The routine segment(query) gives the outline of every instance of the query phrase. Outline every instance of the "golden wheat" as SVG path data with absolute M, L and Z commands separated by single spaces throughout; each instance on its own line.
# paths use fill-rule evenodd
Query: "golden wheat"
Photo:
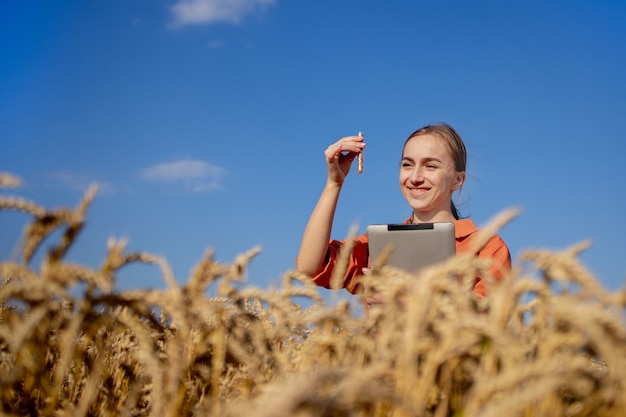
M 465 255 L 427 269 L 417 277 L 385 265 L 384 256 L 374 265 L 371 275 L 364 278 L 368 289 L 383 291 L 391 302 L 362 316 L 344 300 L 327 304 L 309 277 L 294 271 L 285 274 L 280 288 L 262 289 L 242 285 L 248 264 L 261 250 L 255 247 L 228 265 L 217 263 L 209 250 L 182 285 L 175 279 L 165 258 L 146 253 L 126 253 L 126 241 L 109 240 L 102 265 L 95 269 L 65 261 L 66 250 L 76 242 L 96 190 L 91 188 L 76 208 L 49 210 L 18 197 L 0 197 L 0 209 L 20 211 L 32 217 L 19 246 L 19 256 L 0 263 L 0 394 L 3 416 L 45 415 L 54 416 L 345 416 L 626 416 L 626 332 L 623 321 L 626 291 L 608 292 L 576 258 L 589 245 L 586 241 L 559 252 L 530 250 L 523 253 L 514 269 L 497 284 L 488 274 L 489 262 Z M 155 264 L 160 270 L 165 284 L 162 289 L 115 290 L 116 276 L 121 267 L 137 262 Z M 478 246 L 519 213 L 508 209 L 485 227 Z M 477 272 L 486 278 L 490 296 L 479 301 L 469 291 Z M 36 267 L 34 255 L 56 229 L 62 234 Z M 349 243 L 341 254 L 332 283 L 335 288 L 350 250 Z M 8 174 L 0 174 L 0 187 L 19 186 L 19 179 Z M 301 306 L 303 297 L 311 307 Z

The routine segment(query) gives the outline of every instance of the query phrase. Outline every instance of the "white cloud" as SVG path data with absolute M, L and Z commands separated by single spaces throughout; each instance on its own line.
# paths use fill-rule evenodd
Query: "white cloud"
M 224 46 L 224 41 L 221 39 L 216 39 L 214 40 L 209 42 L 208 44 L 209 48 L 215 49 L 217 48 L 222 48 L 220 47 Z
M 274 4 L 277 0 L 179 0 L 169 8 L 173 16 L 171 27 L 180 27 L 189 25 L 208 24 L 223 21 L 221 22 L 239 23 L 245 15 L 252 13 L 260 8 L 262 9 L 266 6 Z
M 60 171 L 47 174 L 47 178 L 51 181 L 53 186 L 59 186 L 75 191 L 86 192 L 90 186 L 94 184 L 98 186 L 98 195 L 109 195 L 114 193 L 114 187 L 110 182 L 102 180 L 97 180 L 86 175 L 73 173 L 66 171 Z
M 200 160 L 181 160 L 172 162 L 158 164 L 147 168 L 140 173 L 143 179 L 164 182 L 175 182 L 183 184 L 184 187 L 195 192 L 201 192 L 221 188 L 220 180 L 225 171 L 221 168 Z

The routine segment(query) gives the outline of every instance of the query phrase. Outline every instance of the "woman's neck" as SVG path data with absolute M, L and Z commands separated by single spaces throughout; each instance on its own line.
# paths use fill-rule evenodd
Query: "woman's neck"
M 450 211 L 443 211 L 432 213 L 423 213 L 413 211 L 411 218 L 411 223 L 423 223 L 446 222 L 452 222 L 456 220 Z

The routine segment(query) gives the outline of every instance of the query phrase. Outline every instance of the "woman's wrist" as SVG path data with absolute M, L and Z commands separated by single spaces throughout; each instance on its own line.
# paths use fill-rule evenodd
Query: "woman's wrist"
M 343 183 L 339 183 L 330 179 L 328 179 L 325 186 L 325 190 L 333 192 L 338 192 L 341 190 L 342 186 Z

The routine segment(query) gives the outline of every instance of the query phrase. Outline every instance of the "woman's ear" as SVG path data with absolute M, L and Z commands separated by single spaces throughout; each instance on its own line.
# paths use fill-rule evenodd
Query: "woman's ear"
M 453 191 L 455 191 L 461 188 L 465 180 L 466 176 L 465 172 L 457 172 L 455 181 L 453 185 Z

